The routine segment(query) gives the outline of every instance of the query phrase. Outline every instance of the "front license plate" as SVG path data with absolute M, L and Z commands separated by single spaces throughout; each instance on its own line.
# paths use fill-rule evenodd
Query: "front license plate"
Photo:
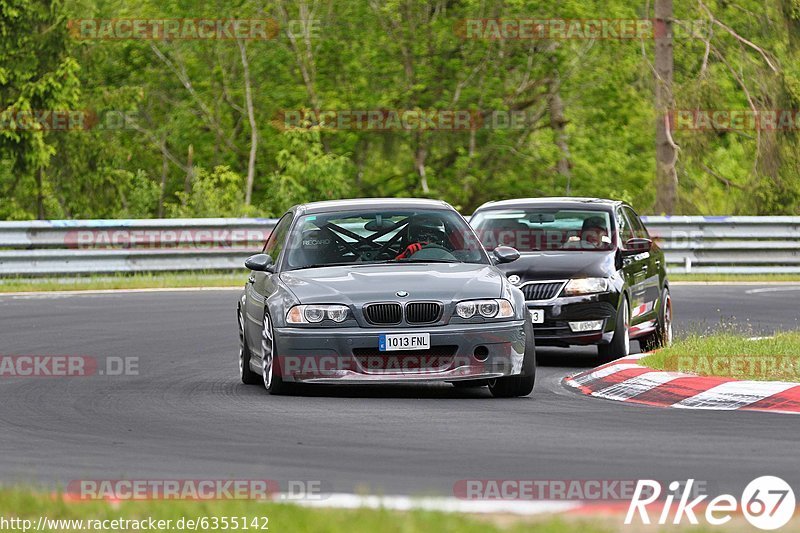
M 412 334 L 383 334 L 379 336 L 379 351 L 385 351 L 416 350 L 426 350 L 430 348 L 430 333 L 414 333 Z
M 531 315 L 531 320 L 533 324 L 544 324 L 544 309 L 529 309 L 530 317 Z

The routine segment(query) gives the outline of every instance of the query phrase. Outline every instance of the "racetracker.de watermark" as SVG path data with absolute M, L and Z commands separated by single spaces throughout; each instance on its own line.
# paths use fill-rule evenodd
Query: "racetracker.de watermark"
M 800 130 L 800 110 L 794 109 L 765 109 L 759 110 L 745 109 L 713 110 L 691 110 L 685 109 L 672 111 L 669 115 L 669 123 L 672 130 L 701 131 L 753 131 L 757 130 L 772 131 L 795 131 Z
M 539 117 L 535 113 L 522 110 L 462 110 L 440 109 L 359 109 L 324 110 L 315 111 L 304 109 L 279 111 L 272 119 L 272 125 L 281 130 L 300 130 L 319 129 L 333 131 L 443 131 L 455 132 L 482 129 L 509 130 L 520 130 L 533 126 Z
M 362 375 L 377 374 L 389 374 L 417 376 L 432 372 L 450 371 L 450 377 L 459 378 L 480 377 L 487 373 L 498 374 L 508 374 L 518 372 L 507 347 L 501 347 L 493 354 L 487 354 L 486 360 L 479 360 L 473 355 L 451 355 L 444 353 L 437 353 L 435 349 L 423 354 L 403 351 L 378 353 L 373 352 L 353 355 L 277 355 L 273 373 L 291 381 L 343 377 L 351 373 Z
M 66 131 L 109 130 L 133 130 L 136 118 L 133 112 L 119 110 L 102 110 L 102 111 L 82 109 L 73 110 L 69 109 L 47 109 L 21 110 L 9 108 L 0 111 L 0 130 L 11 131 Z
M 671 29 L 660 19 L 634 19 L 612 18 L 578 19 L 550 18 L 521 18 L 468 18 L 457 21 L 454 27 L 455 34 L 465 40 L 622 40 L 659 39 L 667 37 L 675 39 L 689 39 L 708 38 L 711 23 L 707 19 L 687 20 L 673 20 Z
M 279 32 L 279 26 L 276 20 L 270 18 L 258 19 L 210 18 L 183 18 L 165 19 L 143 18 L 126 18 L 104 19 L 93 18 L 89 19 L 73 19 L 68 22 L 68 29 L 71 36 L 79 40 L 248 40 L 274 40 Z
M 668 357 L 665 363 L 666 368 L 688 373 L 738 378 L 796 381 L 800 380 L 800 359 L 792 356 L 742 355 L 735 356 L 721 355 L 686 355 Z
M 329 487 L 322 480 L 288 480 L 282 481 L 270 479 L 86 479 L 69 481 L 64 495 L 73 500 L 255 500 L 322 500 L 330 493 Z
M 117 248 L 173 248 L 177 247 L 196 248 L 246 248 L 250 249 L 262 247 L 271 231 L 252 228 L 248 229 L 217 229 L 207 228 L 163 229 L 121 229 L 79 229 L 68 231 L 64 236 L 64 244 L 66 248 L 73 249 Z
M 468 500 L 515 500 L 548 501 L 629 501 L 634 495 L 638 480 L 619 480 L 611 479 L 577 480 L 527 479 L 464 479 L 456 482 L 453 487 L 453 493 L 456 498 Z
M 0 355 L 0 378 L 25 377 L 77 377 L 100 376 L 139 376 L 139 358 L 134 356 L 125 357 L 111 356 L 100 358 L 92 356 L 78 355 L 34 355 Z

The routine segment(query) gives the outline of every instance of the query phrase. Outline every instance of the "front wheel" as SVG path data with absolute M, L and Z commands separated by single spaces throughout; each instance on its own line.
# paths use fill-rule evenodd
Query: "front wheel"
M 503 377 L 492 380 L 488 383 L 490 392 L 494 398 L 504 398 L 528 396 L 533 390 L 535 382 L 536 366 L 536 358 L 534 332 L 530 317 L 528 315 L 525 322 L 526 344 L 521 375 Z
M 242 309 L 240 307 L 237 312 L 237 317 L 239 329 L 240 344 L 239 349 L 239 366 L 240 378 L 244 384 L 253 385 L 261 382 L 261 377 L 251 369 L 250 365 L 251 355 L 248 347 L 244 330 L 244 321 Z
M 642 350 L 647 352 L 671 345 L 673 339 L 672 324 L 672 308 L 671 297 L 668 289 L 665 287 L 662 293 L 655 331 L 640 340 Z
M 627 297 L 623 296 L 621 305 L 618 310 L 615 328 L 611 343 L 598 345 L 598 356 L 602 362 L 609 362 L 615 359 L 625 357 L 630 354 L 630 310 Z
M 284 382 L 280 366 L 279 359 L 275 354 L 275 347 L 274 332 L 269 314 L 265 312 L 262 336 L 262 379 L 264 386 L 269 393 L 273 395 L 279 395 L 288 393 L 292 385 Z

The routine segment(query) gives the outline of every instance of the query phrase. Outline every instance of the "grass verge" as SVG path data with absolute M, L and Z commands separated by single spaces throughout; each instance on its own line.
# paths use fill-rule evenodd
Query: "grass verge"
M 743 282 L 752 282 L 756 283 L 767 282 L 800 282 L 800 274 L 669 274 L 670 281 L 715 282 L 728 282 L 732 283 Z
M 695 335 L 674 342 L 672 346 L 657 351 L 641 360 L 642 365 L 661 370 L 687 372 L 705 376 L 719 376 L 746 380 L 800 382 L 800 332 L 783 332 L 767 338 L 750 338 L 730 333 L 720 333 L 703 336 Z
M 170 520 L 169 525 L 165 522 L 150 531 L 169 531 L 196 530 L 187 524 L 188 519 L 199 525 L 198 531 L 246 530 L 251 531 L 295 532 L 370 533 L 377 531 L 405 533 L 428 532 L 514 532 L 530 531 L 553 533 L 576 531 L 598 533 L 613 530 L 584 519 L 564 519 L 548 517 L 536 517 L 493 521 L 485 517 L 426 511 L 399 512 L 382 509 L 312 509 L 289 504 L 242 500 L 192 501 L 171 501 L 155 500 L 109 503 L 103 501 L 67 502 L 60 498 L 24 489 L 0 489 L 0 516 L 7 520 L 14 518 L 29 520 L 28 531 L 35 530 L 42 516 L 50 521 L 49 526 L 38 530 L 65 532 L 88 530 L 101 531 L 99 527 L 87 528 L 88 520 Z M 147 530 L 130 523 L 116 523 L 104 530 L 119 531 Z M 23 531 L 22 524 L 15 528 L 8 524 L 0 525 L 0 531 Z M 182 518 L 184 527 L 180 529 L 179 522 Z M 84 523 L 62 521 L 77 520 Z M 235 517 L 238 527 L 233 527 Z M 223 527 L 226 518 L 228 527 Z
M 106 275 L 95 275 L 68 277 L 40 277 L 36 278 L 14 277 L 0 277 L 0 292 L 20 292 L 127 289 L 158 288 L 177 288 L 242 286 L 247 276 L 246 270 L 232 273 L 206 272 L 150 273 Z M 669 276 L 671 281 L 714 282 L 800 282 L 800 275 L 779 275 L 775 274 L 753 275 L 674 274 Z
M 243 286 L 247 276 L 246 271 L 231 273 L 196 272 L 188 273 L 147 273 L 127 275 L 84 276 L 76 277 L 19 278 L 13 277 L 0 278 L 0 293 L 5 292 L 63 291 L 78 290 L 140 289 L 145 288 L 234 287 Z

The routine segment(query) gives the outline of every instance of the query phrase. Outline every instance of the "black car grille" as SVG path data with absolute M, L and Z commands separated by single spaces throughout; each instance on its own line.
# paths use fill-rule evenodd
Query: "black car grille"
M 423 324 L 436 322 L 440 317 L 442 310 L 442 306 L 440 303 L 432 302 L 412 302 L 407 305 L 406 310 L 406 319 L 409 324 Z
M 391 372 L 395 373 L 412 372 L 439 371 L 445 370 L 452 366 L 457 349 L 457 345 L 443 345 L 441 346 L 432 346 L 430 350 L 412 350 L 393 353 L 381 352 L 373 348 L 353 348 L 353 355 L 364 372 L 369 373 L 375 372 L 380 373 Z
M 536 339 L 545 338 L 559 338 L 565 336 L 570 336 L 572 333 L 567 321 L 547 320 L 542 324 L 534 324 L 534 331 Z
M 524 294 L 526 301 L 548 300 L 556 297 L 559 293 L 564 282 L 544 282 L 542 283 L 532 283 L 521 287 L 521 289 Z
M 376 304 L 370 304 L 364 307 L 364 313 L 368 322 L 378 325 L 397 324 L 401 322 L 402 314 L 402 310 L 400 304 L 396 303 L 380 303 Z

